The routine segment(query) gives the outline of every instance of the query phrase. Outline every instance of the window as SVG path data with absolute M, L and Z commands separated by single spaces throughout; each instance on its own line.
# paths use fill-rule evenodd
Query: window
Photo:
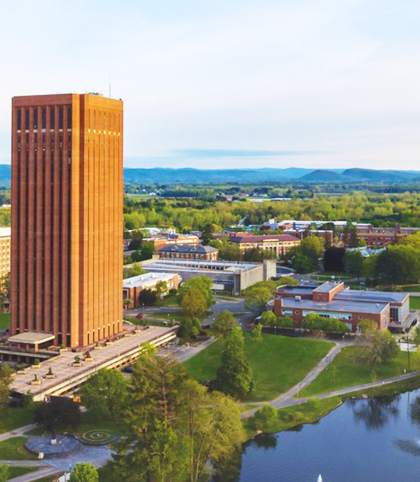
M 42 129 L 46 129 L 46 108 L 42 108 Z
M 33 110 L 33 128 L 34 130 L 38 128 L 38 110 L 39 109 L 35 108 Z
M 55 126 L 55 109 L 56 108 L 52 107 L 50 109 L 50 129 L 54 130 Z
M 63 129 L 63 107 L 60 107 L 59 110 L 59 129 Z
M 399 312 L 399 308 L 395 307 L 391 307 L 390 310 L 390 321 L 396 323 L 398 323 L 400 320 Z
M 29 130 L 29 109 L 26 109 L 25 112 L 25 130 Z

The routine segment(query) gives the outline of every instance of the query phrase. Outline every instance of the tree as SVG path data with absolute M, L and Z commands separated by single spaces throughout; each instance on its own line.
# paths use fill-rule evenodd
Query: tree
M 184 297 L 190 289 L 195 288 L 199 290 L 204 297 L 207 309 L 209 309 L 215 302 L 212 292 L 213 280 L 206 276 L 199 276 L 184 282 L 180 288 L 177 295 L 177 301 L 180 306 L 182 306 L 182 302 Z
M 166 294 L 168 290 L 168 286 L 166 281 L 159 281 L 156 285 L 156 293 L 158 298 L 160 299 Z
M 144 236 L 143 235 L 142 231 L 138 230 L 131 232 L 131 241 L 128 247 L 129 252 L 130 251 L 137 250 L 141 249 L 141 244 Z
M 277 322 L 277 318 L 273 312 L 271 311 L 267 311 L 262 313 L 260 323 L 264 326 L 268 327 L 272 327 L 276 326 Z
M 114 419 L 121 414 L 126 402 L 127 394 L 127 383 L 123 374 L 117 370 L 103 368 L 87 380 L 87 382 L 82 386 L 81 393 L 81 397 L 83 405 L 100 419 Z
M 362 345 L 362 349 L 359 358 L 361 362 L 367 364 L 371 369 L 372 375 L 376 372 L 376 368 L 380 364 L 386 363 L 390 359 L 396 357 L 399 352 L 399 348 L 396 341 L 388 330 L 378 331 L 378 325 L 372 320 L 362 320 L 359 324 L 362 334 L 359 340 Z
M 122 419 L 125 429 L 125 436 L 115 447 L 116 453 L 114 458 L 119 479 L 128 482 L 149 482 L 153 481 L 166 482 L 184 482 L 188 471 L 189 451 L 188 439 L 181 436 L 180 416 L 182 390 L 187 377 L 186 370 L 183 366 L 169 357 L 155 357 L 155 350 L 143 350 L 134 367 L 133 373 L 128 385 L 128 394 L 127 409 L 124 413 Z
M 278 318 L 277 318 L 276 322 L 274 326 L 277 328 L 288 329 L 293 329 L 293 331 L 296 327 L 296 323 L 294 319 L 293 321 L 293 318 L 289 316 L 282 316 Z
M 234 327 L 238 324 L 236 319 L 232 313 L 228 310 L 224 310 L 217 315 L 214 322 L 212 326 L 212 330 L 216 337 L 219 338 L 226 339 L 229 335 Z
M 346 252 L 345 248 L 341 248 L 333 246 L 326 250 L 324 254 L 324 267 L 325 271 L 342 272 L 344 271 L 344 267 L 343 260 Z
M 42 426 L 54 435 L 55 435 L 56 431 L 67 428 L 75 429 L 80 423 L 80 405 L 67 398 L 52 397 L 49 401 L 45 401 L 36 408 L 34 415 L 34 421 Z
M 269 429 L 278 419 L 278 413 L 276 409 L 272 406 L 267 404 L 260 409 L 255 412 L 255 428 L 260 430 Z
M 244 341 L 241 327 L 238 326 L 233 329 L 226 342 L 222 355 L 221 367 L 217 371 L 217 377 L 215 381 L 215 388 L 228 395 L 235 397 L 241 397 L 251 392 L 253 388 L 252 373 L 251 368 L 247 359 L 244 347 Z
M 354 226 L 350 227 L 349 236 L 348 246 L 352 248 L 360 247 L 359 246 L 359 239 L 357 233 L 357 228 Z
M 246 251 L 243 256 L 243 260 L 246 261 L 257 262 L 261 262 L 265 260 L 266 259 L 276 259 L 276 256 L 277 257 L 275 252 L 270 250 L 264 250 L 260 248 L 256 247 L 257 248 L 252 248 Z
M 202 316 L 207 312 L 207 305 L 205 296 L 201 290 L 197 286 L 193 286 L 188 289 L 188 291 L 183 295 L 182 299 L 181 308 L 183 313 L 190 318 L 194 318 Z
M 311 258 L 299 252 L 293 259 L 291 265 L 294 270 L 299 273 L 303 274 L 312 272 L 313 270 L 317 268 L 315 267 Z
M 273 297 L 272 291 L 268 287 L 262 286 L 251 286 L 246 289 L 244 293 L 245 301 L 245 306 L 248 308 L 257 308 L 260 314 L 269 302 Z
M 140 293 L 138 299 L 139 304 L 147 306 L 152 305 L 157 301 L 157 295 L 155 290 L 147 289 L 143 289 Z
M 255 341 L 262 341 L 262 325 L 260 324 L 258 324 L 252 329 L 251 334 L 251 339 Z
M 5 307 L 5 302 L 9 300 L 10 298 L 10 272 L 0 277 L 0 309 L 4 311 Z
M 194 338 L 198 336 L 202 330 L 202 326 L 199 319 L 195 318 L 186 318 L 181 321 L 180 327 L 177 333 L 178 337 L 183 338 L 181 339 L 188 340 Z
M 10 388 L 9 387 L 11 383 L 12 379 L 11 372 L 10 368 L 6 365 L 0 365 L 0 409 L 3 409 L 7 407 L 9 403 Z
M 7 482 L 9 479 L 9 467 L 6 465 L 0 465 L 0 482 Z
M 213 238 L 214 228 L 212 223 L 208 223 L 203 227 L 201 238 L 204 245 L 208 245 L 209 243 Z
M 346 273 L 347 273 L 358 278 L 362 277 L 364 265 L 364 259 L 360 251 L 347 251 L 345 255 L 343 260 Z
M 75 466 L 70 475 L 69 482 L 98 482 L 99 478 L 98 477 L 98 473 L 94 465 L 90 463 L 80 463 Z

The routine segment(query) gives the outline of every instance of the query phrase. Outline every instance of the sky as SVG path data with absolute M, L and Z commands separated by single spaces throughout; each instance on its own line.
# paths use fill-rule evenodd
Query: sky
M 16 95 L 100 92 L 124 100 L 124 162 L 126 167 L 191 167 L 200 169 L 277 167 L 403 169 L 420 170 L 420 2 L 416 0 L 165 0 L 54 0 L 22 1 L 0 0 L 0 67 L 0 163 L 10 163 L 10 138 L 11 98 Z

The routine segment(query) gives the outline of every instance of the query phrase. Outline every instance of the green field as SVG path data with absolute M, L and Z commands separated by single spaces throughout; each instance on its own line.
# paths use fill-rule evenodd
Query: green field
M 33 415 L 34 407 L 30 408 L 7 408 L 2 410 L 0 420 L 0 433 L 4 433 L 29 424 L 33 423 Z
M 34 460 L 37 458 L 27 450 L 24 446 L 27 440 L 25 437 L 14 437 L 0 442 L 0 456 L 2 460 Z
M 10 322 L 11 324 L 10 317 L 10 313 L 0 313 L 0 330 L 2 330 L 10 327 Z
M 33 472 L 37 471 L 40 467 L 27 467 L 13 466 L 9 466 L 8 475 L 8 480 L 10 480 L 23 475 Z
M 420 297 L 415 297 L 411 296 L 410 299 L 410 309 L 413 310 L 420 310 Z
M 351 346 L 343 349 L 328 367 L 324 369 L 316 379 L 300 392 L 300 396 L 305 397 L 331 392 L 339 389 L 372 382 L 378 380 L 389 378 L 403 374 L 407 367 L 407 354 L 400 351 L 397 357 L 377 367 L 375 376 L 372 376 L 370 367 L 357 359 L 358 355 L 362 348 L 357 346 Z M 415 370 L 420 368 L 420 363 L 411 355 L 411 371 Z
M 287 391 L 302 380 L 310 370 L 314 368 L 333 346 L 331 342 L 318 341 L 265 334 L 261 342 L 251 340 L 249 333 L 244 333 L 246 352 L 253 371 L 253 376 L 255 387 L 252 393 L 245 399 L 249 401 L 268 401 Z M 201 382 L 214 379 L 221 361 L 222 341 L 217 341 L 195 356 L 184 363 L 192 377 Z

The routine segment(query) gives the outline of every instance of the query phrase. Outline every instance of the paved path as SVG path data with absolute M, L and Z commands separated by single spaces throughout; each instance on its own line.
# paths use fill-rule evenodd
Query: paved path
M 159 349 L 159 355 L 163 356 L 168 355 L 174 356 L 178 361 L 182 363 L 196 355 L 216 341 L 215 337 L 211 337 L 210 339 L 200 343 L 194 346 L 178 345 L 168 345 L 165 347 Z
M 293 402 L 294 398 L 299 392 L 313 381 L 334 359 L 338 354 L 347 344 L 345 343 L 337 342 L 336 344 L 321 361 L 303 380 L 293 387 L 287 392 L 281 395 L 275 399 L 269 402 L 258 402 L 252 405 L 257 405 L 257 407 L 242 413 L 241 418 L 248 418 L 254 415 L 255 411 L 261 406 L 268 403 L 276 408 L 293 405 L 293 403 L 287 403 L 289 402 Z
M 0 434 L 0 442 L 7 439 L 14 437 L 21 436 L 25 433 L 38 427 L 38 425 L 36 424 L 31 424 L 13 430 L 11 431 Z
M 38 471 L 25 474 L 15 478 L 9 480 L 9 482 L 32 482 L 44 477 L 56 475 L 58 476 L 58 475 L 63 472 L 58 470 L 54 467 L 48 467 L 50 466 L 39 469 Z

